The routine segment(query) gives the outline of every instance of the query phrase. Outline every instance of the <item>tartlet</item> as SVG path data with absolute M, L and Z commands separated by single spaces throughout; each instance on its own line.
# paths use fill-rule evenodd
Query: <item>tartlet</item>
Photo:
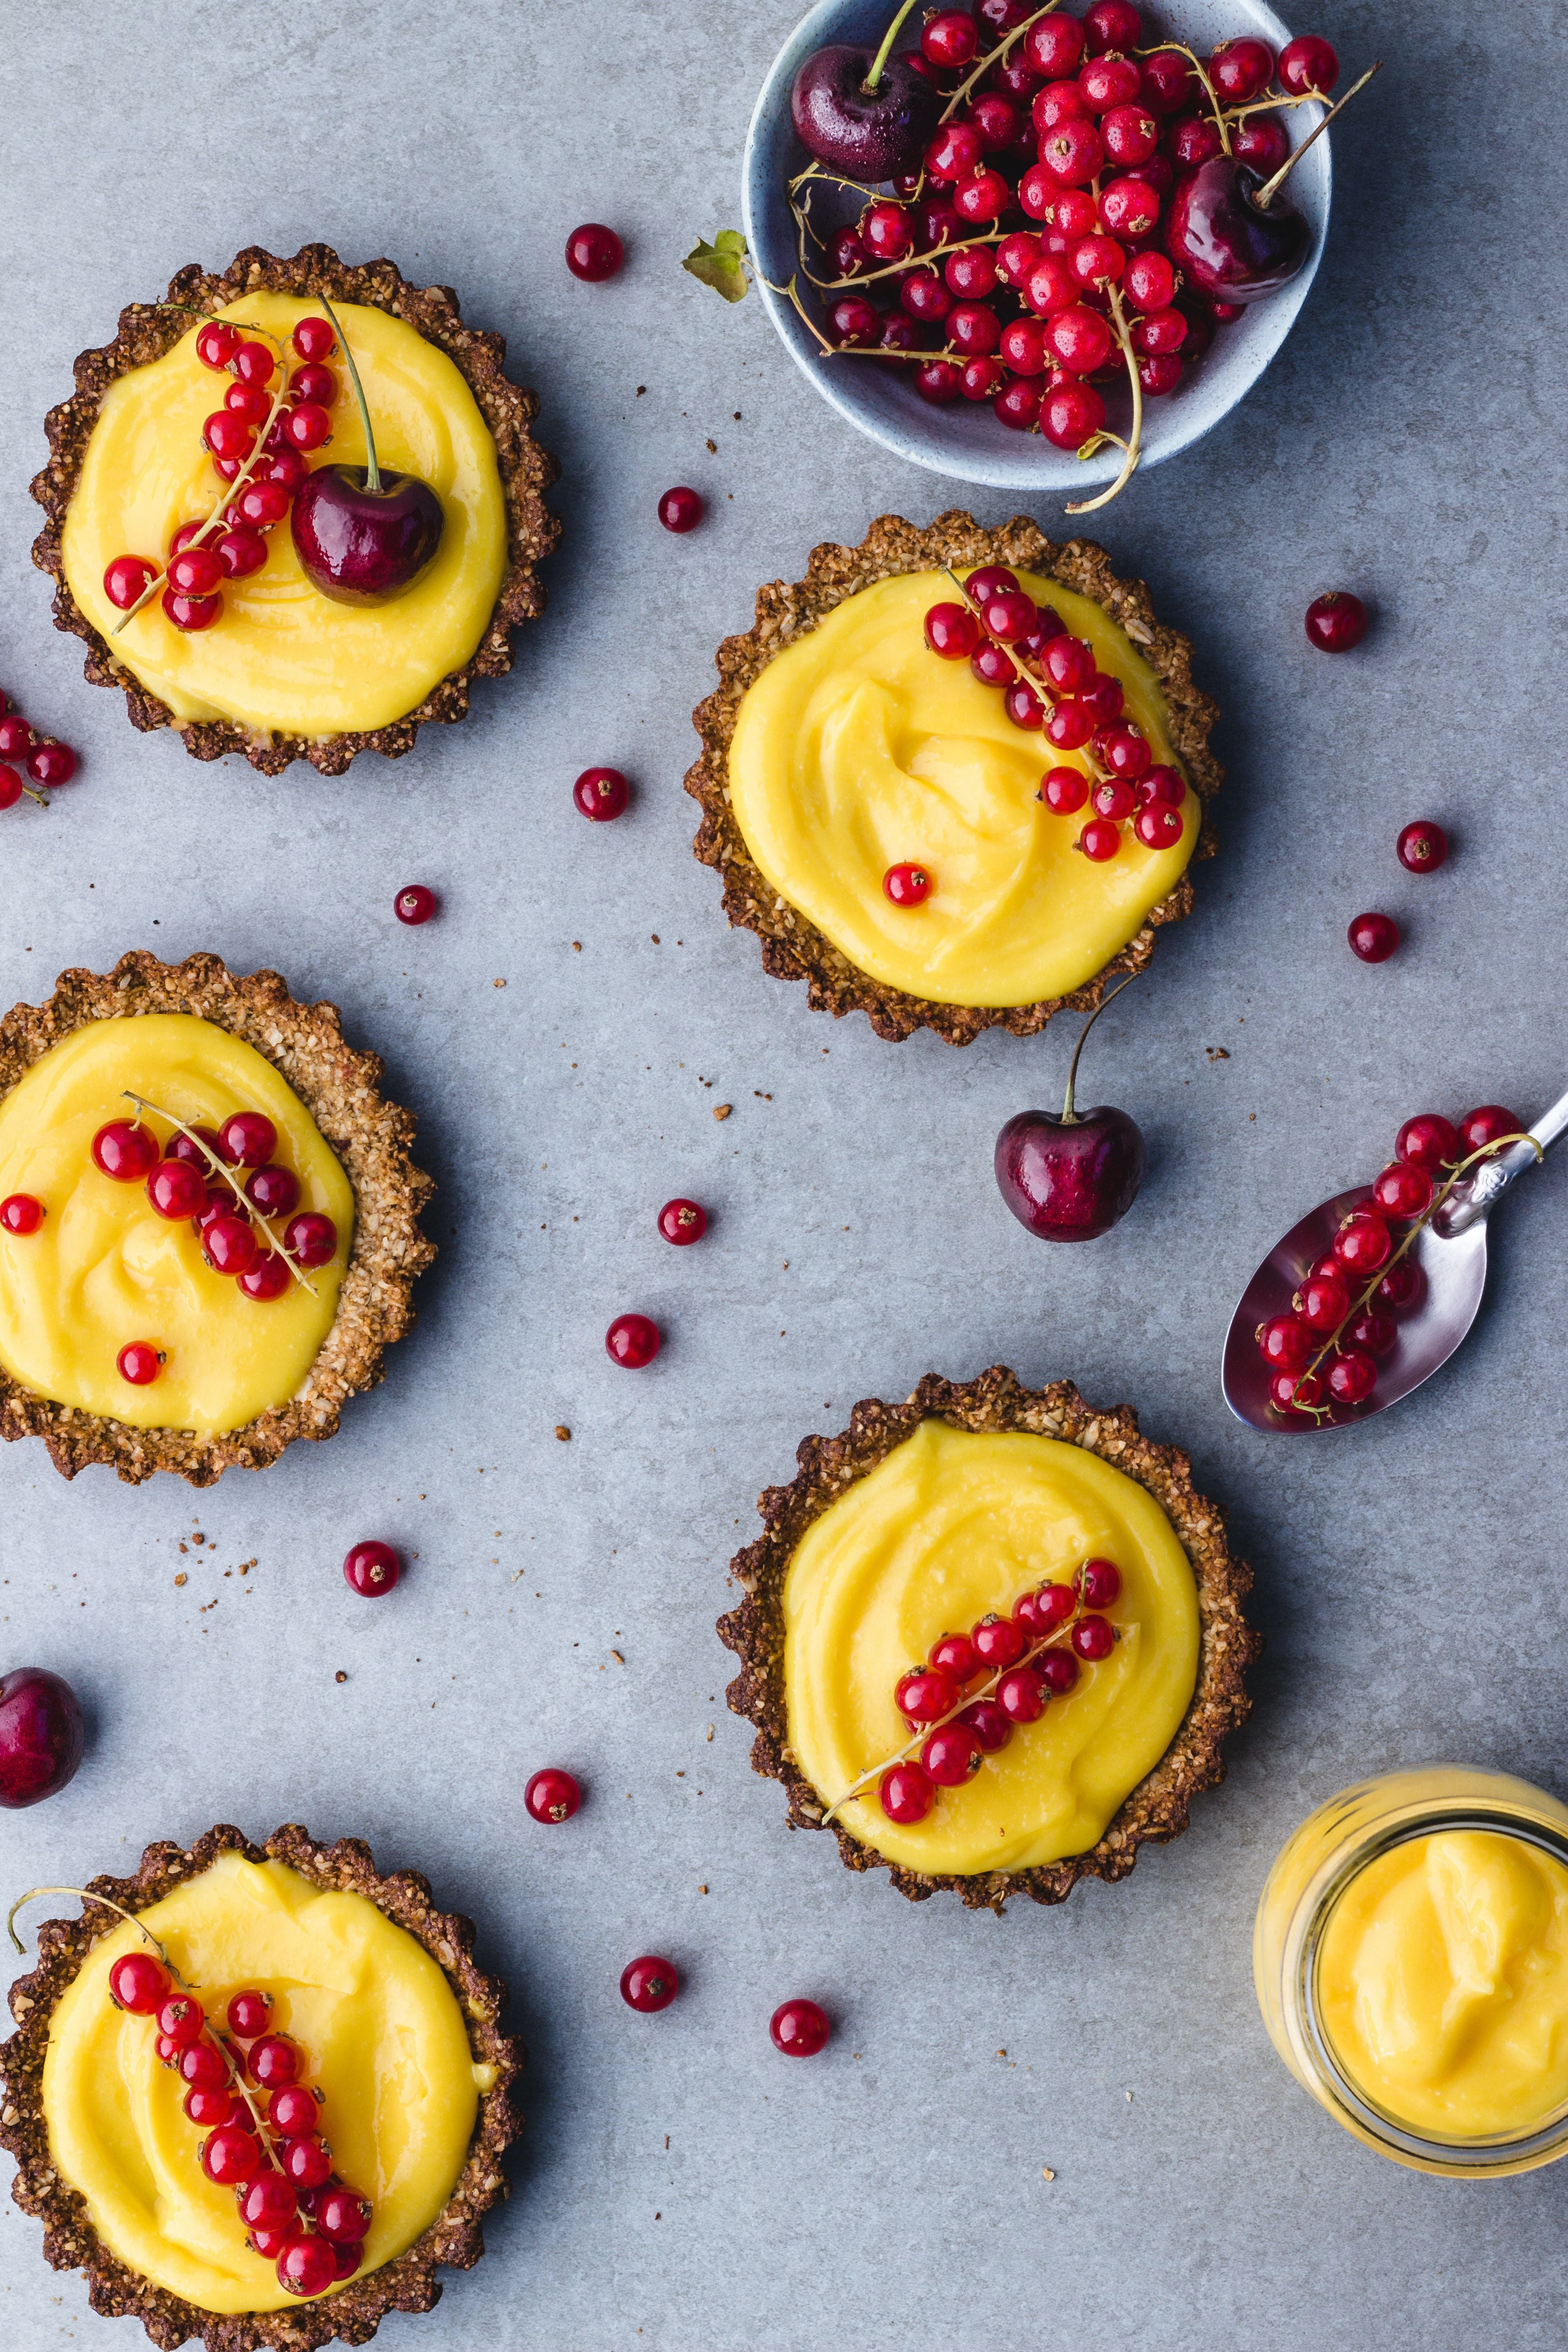
M 17 2162 L 13 2196 L 22 2210 L 43 2219 L 45 2257 L 56 2270 L 85 2270 L 91 2305 L 101 2316 L 135 2316 L 162 2352 L 199 2336 L 211 2352 L 247 2352 L 284 2346 L 304 2352 L 333 2341 L 365 2344 L 388 2311 L 427 2312 L 440 2297 L 437 2266 L 470 2268 L 484 2253 L 481 2216 L 508 2193 L 500 2161 L 522 2126 L 515 2089 L 526 2057 L 521 2042 L 499 2030 L 507 1986 L 481 1973 L 473 1960 L 474 1923 L 436 1908 L 427 1879 L 414 1870 L 380 1875 L 366 1844 L 351 1838 L 324 1847 L 298 1824 L 286 1824 L 258 1846 L 232 1826 L 217 1825 L 186 1851 L 167 1841 L 148 1846 L 133 1876 L 95 1878 L 78 1918 L 44 1922 L 37 1934 L 38 1966 L 12 1987 L 9 2002 L 18 2031 L 0 2047 L 0 2142 Z M 229 1870 L 246 1865 L 280 1865 L 315 1889 L 363 1899 L 422 1948 L 438 1969 L 472 2064 L 475 2120 L 454 2184 L 439 2210 L 406 2247 L 317 2299 L 224 2312 L 200 2305 L 147 2276 L 113 2252 L 99 2235 L 88 2199 L 65 2177 L 50 2137 L 45 2064 L 63 2002 L 100 1940 L 114 1937 L 129 1950 L 145 1947 L 108 1904 L 134 1914 L 193 1887 L 215 1866 Z M 245 2250 L 238 2217 L 233 2258 L 255 2268 L 257 2283 L 272 2280 L 272 2264 Z M 195 2171 L 199 2128 L 180 2119 L 178 2157 Z M 131 2017 L 126 2029 L 154 2030 L 151 2018 Z M 329 2087 L 323 2125 L 330 2130 L 334 2105 Z M 69 2078 L 55 2097 L 71 2096 Z
M 472 680 L 510 668 L 510 630 L 542 613 L 545 598 L 536 568 L 559 538 L 559 526 L 542 501 L 559 467 L 532 438 L 537 396 L 506 377 L 504 338 L 465 326 L 452 289 L 412 286 L 388 259 L 349 267 L 325 244 L 309 244 L 287 259 L 250 246 L 220 273 L 188 265 L 172 278 L 165 303 L 131 303 L 122 311 L 114 341 L 76 361 L 77 393 L 50 412 L 46 425 L 52 454 L 31 490 L 49 519 L 33 545 L 34 562 L 56 580 L 55 625 L 85 640 L 89 682 L 123 688 L 131 722 L 141 731 L 175 726 L 191 755 L 208 761 L 235 751 L 268 775 L 302 758 L 326 775 L 340 774 L 360 750 L 401 757 L 425 722 L 456 723 L 467 713 Z M 138 631 L 167 632 L 169 625 L 155 607 L 112 637 L 119 620 L 97 592 L 97 563 L 73 586 L 68 576 L 67 527 L 108 394 L 140 370 L 151 368 L 201 330 L 201 319 L 230 308 L 239 321 L 262 297 L 298 298 L 306 306 L 323 296 L 340 308 L 358 305 L 398 321 L 457 372 L 444 383 L 481 417 L 500 486 L 496 508 L 497 585 L 442 676 L 420 678 L 411 706 L 372 725 L 270 724 L 264 693 L 246 721 L 194 689 L 183 717 L 132 667 Z M 254 585 L 260 613 L 281 586 L 312 593 L 293 559 L 287 523 L 274 534 L 274 558 L 254 583 L 228 583 L 230 595 Z M 338 447 L 327 446 L 323 463 L 351 450 L 359 429 L 346 383 L 336 404 Z M 203 513 L 224 487 L 211 471 L 200 476 Z M 205 376 L 200 400 L 218 404 L 225 377 Z M 124 551 L 162 561 L 163 545 L 150 546 Z M 318 598 L 323 626 L 333 625 L 333 608 Z M 174 510 L 161 518 L 166 533 L 184 517 Z M 223 621 L 203 644 L 221 638 Z M 102 610 L 84 612 L 81 596 Z
M 1194 1492 L 1186 1454 L 1143 1439 L 1131 1407 L 1094 1411 L 1069 1381 L 1033 1392 L 1000 1366 L 963 1383 L 927 1374 L 904 1405 L 862 1402 L 839 1437 L 803 1440 L 796 1479 L 758 1497 L 766 1532 L 730 1564 L 747 1597 L 718 1622 L 719 1637 L 742 1663 L 726 1695 L 731 1710 L 756 1725 L 752 1769 L 785 1786 L 790 1827 L 833 1827 L 844 1865 L 859 1872 L 886 1867 L 898 1892 L 915 1901 L 948 1887 L 969 1907 L 999 1910 L 1012 1895 L 1060 1904 L 1082 1877 L 1121 1880 L 1133 1869 L 1141 1844 L 1173 1840 L 1187 1827 L 1192 1797 L 1224 1779 L 1223 1741 L 1250 1712 L 1244 1679 L 1262 1643 L 1242 1612 L 1252 1572 L 1228 1550 L 1221 1509 Z M 1089 1523 L 1111 1525 L 1124 1497 L 1164 1550 L 1157 1575 L 1134 1582 L 1124 1519 L 1122 1563 L 1131 1602 L 1148 1619 L 1147 1655 L 1103 1702 L 1092 1679 L 1047 1708 L 1090 1707 L 1063 1780 L 1072 1819 L 1074 1773 L 1092 1782 L 1101 1766 L 1103 1808 L 1115 1806 L 1085 1849 L 1026 1867 L 923 1868 L 912 1848 L 929 1827 L 901 1834 L 881 1816 L 872 1775 L 902 1748 L 911 1731 L 892 1707 L 894 1676 L 946 1632 L 967 1570 L 962 1547 L 944 1556 L 939 1465 L 909 1464 L 913 1508 L 893 1518 L 881 1582 L 865 1537 L 852 1527 L 845 1541 L 841 1506 L 909 1444 L 931 1432 L 1054 1440 L 1056 1447 L 1029 1451 L 1027 1475 L 1073 1461 L 1063 1446 L 1092 1458 Z M 988 1803 L 1060 1802 L 1034 1727 L 1017 1730 L 1015 1752 L 1023 1780 Z M 1069 1573 L 1051 1513 L 1031 1520 L 1023 1504 L 1031 1578 Z M 824 1752 L 823 1723 L 842 1738 L 840 1787 L 829 1790 L 809 1779 L 796 1740 Z M 991 1554 L 979 1552 L 981 1604 L 1007 1616 L 1015 1596 L 994 1580 Z M 960 1524 L 993 1524 L 994 1490 L 984 1491 L 985 1507 L 959 1497 Z M 936 1551 L 921 1565 L 919 1525 L 936 1525 Z M 869 1803 L 843 1807 L 843 1790 L 863 1777 Z M 1096 1759 L 1094 1742 L 1121 1737 L 1122 1753 Z M 826 1575 L 818 1576 L 823 1524 L 831 1511 Z M 1126 1778 L 1140 1740 L 1158 1753 Z M 804 1589 L 786 1591 L 798 1557 L 806 1562 Z M 970 1797 L 970 1789 L 941 1789 L 944 1804 Z M 868 1706 L 883 1710 L 873 1735 L 865 1727 Z M 896 1654 L 908 1628 L 919 1650 Z M 905 1853 L 903 1861 L 880 1850 L 876 1838 Z M 977 1857 L 992 1838 L 976 1832 Z M 790 1716 L 790 1675 L 800 1713 Z
M 412 1284 L 436 1254 L 417 1221 L 434 1184 L 410 1159 L 414 1118 L 381 1095 L 382 1061 L 345 1043 L 336 1006 L 297 1003 L 276 971 L 234 976 L 214 954 L 194 954 L 174 966 L 135 950 L 106 975 L 67 971 L 44 1006 L 18 1005 L 0 1021 L 0 1195 L 13 1192 L 6 1174 L 58 1139 L 57 1185 L 76 1203 L 94 1186 L 83 1217 L 49 1219 L 22 1239 L 0 1231 L 0 1436 L 42 1436 L 57 1468 L 68 1478 L 92 1463 L 112 1464 L 122 1482 L 140 1483 L 162 1468 L 204 1487 L 229 1467 L 269 1465 L 292 1441 L 334 1435 L 345 1400 L 382 1380 L 384 1349 L 413 1327 Z M 217 1084 L 221 1107 L 256 1109 L 264 1088 L 284 1141 L 295 1133 L 308 1150 L 306 1209 L 348 1196 L 348 1223 L 337 1217 L 332 1258 L 280 1298 L 251 1304 L 211 1272 L 187 1223 L 163 1225 L 138 1185 L 112 1184 L 89 1164 L 85 1140 L 98 1124 L 131 1116 L 119 1087 L 153 1048 L 172 1052 L 182 1084 Z M 15 1359 L 48 1362 L 53 1349 L 78 1346 L 73 1334 L 48 1324 L 57 1295 L 31 1270 L 30 1252 L 56 1246 L 73 1252 L 67 1291 L 80 1317 L 131 1307 L 196 1316 L 199 1335 L 227 1333 L 207 1376 L 254 1379 L 268 1401 L 225 1427 L 222 1411 L 193 1415 L 191 1427 L 159 1421 L 180 1370 L 145 1388 L 110 1387 L 119 1412 L 90 1409 L 82 1397 L 99 1393 L 122 1342 L 162 1340 L 157 1328 L 115 1329 L 91 1354 L 77 1400 L 46 1391 L 73 1385 L 57 1377 L 36 1386 Z M 65 1055 L 110 1057 L 84 1063 L 71 1097 L 59 1093 Z M 26 1098 L 16 1092 L 52 1055 L 54 1060 Z M 241 1349 L 273 1350 L 253 1366 Z M 92 1267 L 113 1276 L 108 1284 L 86 1279 Z
M 1157 621 L 1145 583 L 1118 579 L 1104 551 L 1086 540 L 1055 545 L 1026 517 L 990 530 L 954 509 L 922 530 L 896 515 L 879 517 L 858 549 L 828 542 L 814 549 L 804 581 L 761 587 L 752 630 L 724 641 L 716 657 L 723 683 L 693 713 L 705 749 L 685 781 L 705 813 L 694 845 L 697 858 L 720 871 L 728 921 L 758 933 L 765 969 L 777 977 L 807 981 L 810 1006 L 840 1015 L 860 1009 L 881 1036 L 898 1042 L 925 1026 L 958 1046 L 997 1025 L 1019 1035 L 1035 1034 L 1061 1008 L 1093 1009 L 1118 978 L 1148 962 L 1156 929 L 1190 912 L 1195 898 L 1187 865 L 1215 848 L 1206 806 L 1224 777 L 1207 745 L 1218 707 L 1192 683 L 1190 641 Z M 799 647 L 852 599 L 908 575 L 932 574 L 926 603 L 956 595 L 943 568 L 994 565 L 1032 574 L 1084 603 L 1072 608 L 1080 616 L 1098 607 L 1105 644 L 1121 648 L 1121 667 L 1140 679 L 1194 799 L 1181 848 L 1148 864 L 1161 895 L 1137 908 L 1104 955 L 1095 951 L 1068 986 L 1034 988 L 1018 1001 L 965 1002 L 962 988 L 900 984 L 862 966 L 793 901 L 778 870 L 769 879 L 735 808 L 733 755 L 738 719 L 749 691 L 782 654 Z M 1027 783 L 1009 782 L 1006 821 L 1017 840 L 1028 840 L 1021 794 L 1033 803 L 1043 770 L 1058 759 L 1040 734 L 1012 736 L 1004 755 L 1020 772 L 1033 761 Z M 873 835 L 880 831 L 876 786 L 907 786 L 913 772 L 893 754 L 866 785 L 847 772 L 823 798 L 851 801 L 852 821 Z M 869 870 L 858 879 L 867 927 L 886 917 Z M 780 690 L 780 700 L 792 714 L 812 693 L 810 678 L 800 694 Z M 899 846 L 899 856 L 929 857 L 919 840 Z M 918 638 L 918 613 L 901 615 L 904 633 Z M 955 667 L 929 656 L 931 678 Z M 979 724 L 982 704 L 972 701 L 968 719 Z

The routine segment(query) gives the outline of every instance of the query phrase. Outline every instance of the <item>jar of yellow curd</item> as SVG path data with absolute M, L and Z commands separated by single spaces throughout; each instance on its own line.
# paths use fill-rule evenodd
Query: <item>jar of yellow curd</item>
M 1479 2179 L 1532 2169 L 1568 2153 L 1568 1806 L 1519 1779 L 1479 1768 L 1438 1764 L 1371 1780 L 1343 1791 L 1306 1819 L 1277 1857 L 1260 1899 L 1254 1937 L 1255 1989 L 1271 2040 L 1292 2074 L 1349 2131 L 1393 2160 L 1425 2171 Z

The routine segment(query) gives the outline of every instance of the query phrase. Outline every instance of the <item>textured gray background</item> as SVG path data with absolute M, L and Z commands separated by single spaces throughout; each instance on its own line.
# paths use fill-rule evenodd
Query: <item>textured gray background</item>
M 1268 1860 L 1307 1808 L 1361 1773 L 1449 1753 L 1563 1786 L 1563 1156 L 1507 1207 L 1488 1310 L 1461 1362 L 1389 1419 L 1316 1444 L 1250 1436 L 1226 1414 L 1216 1373 L 1228 1308 L 1267 1242 L 1305 1205 L 1381 1165 L 1403 1115 L 1498 1097 L 1531 1115 L 1564 1083 L 1557 713 L 1565 400 L 1545 336 L 1563 294 L 1559 2 L 1397 12 L 1328 0 L 1316 19 L 1353 61 L 1389 60 L 1338 143 L 1339 196 L 1326 268 L 1286 352 L 1228 425 L 1098 520 L 1102 539 L 1197 642 L 1231 775 L 1197 911 L 1095 1037 L 1087 1086 L 1141 1120 L 1152 1172 L 1127 1224 L 1092 1249 L 1049 1251 L 1005 1214 L 988 1164 L 1001 1119 L 1057 1095 L 1071 1038 L 891 1047 L 768 979 L 689 854 L 688 712 L 758 584 L 890 508 L 927 520 L 947 486 L 880 457 L 814 398 L 752 301 L 731 313 L 677 268 L 693 237 L 730 223 L 749 100 L 795 6 L 349 5 L 6 6 L 8 197 L 0 226 L 0 681 L 85 757 L 54 809 L 1 817 L 0 1003 L 141 944 L 277 968 L 382 1054 L 442 1187 L 419 1328 L 334 1442 L 199 1497 L 167 1479 L 134 1493 L 97 1470 L 67 1487 L 31 1444 L 0 1458 L 0 1660 L 63 1670 L 91 1710 L 89 1756 L 67 1794 L 0 1826 L 0 1885 L 81 1877 L 219 1820 L 361 1834 L 475 1916 L 533 2053 L 513 2200 L 434 2315 L 387 2322 L 388 2347 L 808 2352 L 950 2344 L 1176 2348 L 1555 2347 L 1568 2329 L 1563 2169 L 1490 2187 L 1433 2183 L 1364 2152 L 1291 2085 L 1262 2035 L 1249 1981 L 1250 1917 Z M 1182 1440 L 1255 1563 L 1269 1652 L 1227 1786 L 1125 1885 L 997 1921 L 845 1874 L 828 1842 L 785 1835 L 779 1790 L 751 1777 L 712 1626 L 757 1492 L 856 1399 L 998 1361 L 1136 1404 L 1151 1435 Z M 458 287 L 472 320 L 504 331 L 564 469 L 549 612 L 464 727 L 335 782 L 197 766 L 172 738 L 137 738 L 49 622 L 26 487 L 73 355 L 183 263 L 316 238 Z M 37 2224 L 2 2208 L 0 2335 L 21 2352 L 130 2341 L 38 2260 Z M 1305 646 L 1302 608 L 1325 585 L 1354 585 L 1378 616 L 1362 652 L 1331 664 Z M 349 1541 L 373 1531 L 420 1554 L 397 1594 L 367 1609 L 338 1574 Z M 766 2039 L 771 2008 L 802 1990 L 839 2020 L 828 2055 L 789 2066 Z M 689 1990 L 658 2020 L 622 2009 L 618 1969 L 648 1947 L 677 1959 Z M 569 278 L 561 242 L 584 216 L 622 228 L 630 266 L 606 289 Z M 548 1759 L 580 1772 L 590 1801 L 559 1835 L 527 1822 L 522 1780 Z M 633 773 L 635 813 L 593 830 L 571 808 L 571 778 L 596 761 Z M 635 1379 L 607 1362 L 601 1334 L 629 1306 L 662 1318 L 665 1352 Z M 1450 823 L 1457 852 L 1435 881 L 1403 877 L 1392 840 L 1413 814 Z M 1400 958 L 1370 971 L 1347 953 L 1345 920 L 1370 904 L 1409 922 Z M 711 520 L 684 541 L 658 530 L 653 501 L 674 480 L 703 488 Z M 715 1212 L 705 1245 L 672 1253 L 652 1218 L 679 1191 Z M 444 893 L 444 919 L 410 934 L 390 903 L 414 878 Z

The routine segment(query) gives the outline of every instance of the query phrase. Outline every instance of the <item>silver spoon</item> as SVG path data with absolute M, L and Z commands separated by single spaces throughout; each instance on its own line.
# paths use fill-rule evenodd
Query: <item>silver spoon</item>
M 1395 1347 L 1379 1360 L 1377 1385 L 1366 1402 L 1352 1407 L 1335 1405 L 1324 1419 L 1277 1413 L 1269 1401 L 1270 1370 L 1256 1344 L 1258 1325 L 1290 1310 L 1291 1297 L 1310 1267 L 1327 1254 L 1343 1218 L 1371 1202 L 1370 1186 L 1356 1187 L 1322 1203 L 1284 1235 L 1258 1267 L 1232 1318 L 1224 1346 L 1221 1380 L 1226 1401 L 1238 1418 L 1265 1433 L 1308 1433 L 1364 1422 L 1409 1394 L 1444 1364 L 1466 1338 L 1479 1307 L 1487 1274 L 1487 1223 L 1492 1208 L 1522 1171 L 1539 1164 L 1531 1143 L 1521 1139 L 1479 1168 L 1421 1233 L 1407 1255 L 1424 1276 L 1424 1296 L 1396 1324 Z M 1568 1095 L 1564 1095 L 1528 1130 L 1535 1144 L 1546 1149 L 1568 1128 Z

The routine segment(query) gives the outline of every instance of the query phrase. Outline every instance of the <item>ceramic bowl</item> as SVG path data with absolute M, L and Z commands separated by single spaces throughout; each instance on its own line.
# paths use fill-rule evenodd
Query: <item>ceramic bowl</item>
M 743 164 L 743 220 L 763 299 L 782 342 L 822 397 L 853 425 L 898 456 L 952 478 L 1001 488 L 1089 495 L 1118 472 L 1122 453 L 1113 446 L 1086 463 L 1042 438 L 1003 426 L 988 403 L 927 406 L 893 363 L 823 354 L 787 299 L 771 289 L 787 284 L 798 264 L 785 184 L 810 160 L 792 129 L 789 91 L 805 57 L 830 42 L 879 42 L 893 14 L 893 0 L 819 0 L 779 51 L 759 95 L 749 130 Z M 1332 181 L 1330 134 L 1323 135 L 1291 176 L 1291 195 L 1313 230 L 1310 257 L 1295 278 L 1277 294 L 1248 308 L 1241 320 L 1217 330 L 1211 348 L 1173 394 L 1145 402 L 1142 467 L 1156 465 L 1201 438 L 1242 399 L 1279 350 L 1311 290 L 1327 232 Z M 1226 37 L 1256 35 L 1278 51 L 1291 36 L 1273 10 L 1257 0 L 1175 0 L 1167 10 L 1145 12 L 1145 21 L 1206 55 Z M 1284 120 L 1298 143 L 1321 118 L 1319 107 L 1289 110 Z

